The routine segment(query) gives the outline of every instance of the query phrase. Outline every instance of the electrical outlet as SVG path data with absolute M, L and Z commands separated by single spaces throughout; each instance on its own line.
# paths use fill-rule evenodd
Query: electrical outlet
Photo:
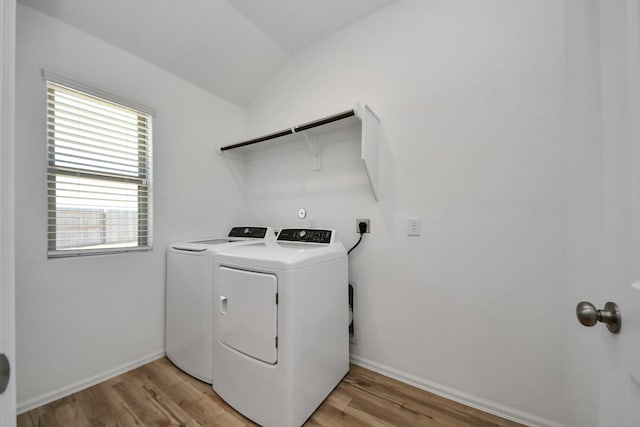
M 370 233 L 370 219 L 366 218 L 364 219 L 356 219 L 356 233 L 358 233 L 359 235 L 360 231 L 359 224 L 362 222 L 366 223 L 366 229 L 365 233 Z
M 421 219 L 418 217 L 410 217 L 408 218 L 407 227 L 407 235 L 410 236 L 420 236 L 421 232 Z

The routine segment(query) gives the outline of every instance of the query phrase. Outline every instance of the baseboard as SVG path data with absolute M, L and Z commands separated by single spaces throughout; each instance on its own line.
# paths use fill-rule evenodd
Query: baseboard
M 497 416 L 532 427 L 565 427 L 561 424 L 523 411 L 516 410 L 451 388 L 395 369 L 390 367 L 355 355 L 351 355 L 351 363 L 357 365 L 402 382 L 446 398 Z
M 75 383 L 30 399 L 23 402 L 18 402 L 17 409 L 17 413 L 20 414 L 49 403 L 77 392 L 119 375 L 148 363 L 163 357 L 165 353 L 164 349 L 148 355 L 105 372 Z

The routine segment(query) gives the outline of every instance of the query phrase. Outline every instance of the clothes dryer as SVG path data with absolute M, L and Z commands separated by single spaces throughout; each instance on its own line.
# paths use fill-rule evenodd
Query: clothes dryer
M 190 375 L 211 384 L 213 296 L 214 276 L 214 259 L 217 252 L 231 247 L 275 239 L 275 232 L 269 227 L 233 227 L 227 237 L 202 240 L 171 245 L 167 251 L 166 282 L 166 306 L 165 339 L 166 355 L 175 365 Z
M 212 368 L 213 389 L 235 409 L 262 426 L 285 427 L 299 426 L 311 415 L 349 370 L 348 303 L 348 277 L 347 254 L 343 245 L 335 237 L 335 231 L 312 229 L 283 229 L 275 242 L 256 243 L 222 250 L 216 255 L 214 329 Z

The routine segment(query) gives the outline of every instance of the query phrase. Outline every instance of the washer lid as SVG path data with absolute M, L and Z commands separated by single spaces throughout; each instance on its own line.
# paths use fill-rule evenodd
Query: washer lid
M 218 251 L 221 245 L 235 246 L 241 244 L 246 244 L 252 242 L 256 242 L 272 240 L 276 238 L 274 230 L 270 227 L 261 227 L 243 226 L 241 227 L 233 227 L 229 232 L 227 237 L 205 239 L 201 240 L 174 244 L 170 245 L 170 250 L 188 252 L 196 254 L 206 252 L 212 250 Z

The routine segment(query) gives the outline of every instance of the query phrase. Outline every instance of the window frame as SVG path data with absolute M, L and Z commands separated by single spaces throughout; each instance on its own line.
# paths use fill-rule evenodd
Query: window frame
M 145 164 L 138 164 L 138 171 L 145 170 L 145 174 L 136 176 L 100 171 L 93 171 L 76 167 L 56 165 L 51 150 L 55 150 L 55 146 L 49 142 L 51 129 L 49 119 L 46 120 L 47 168 L 47 253 L 49 259 L 56 258 L 148 251 L 153 250 L 153 163 L 152 159 L 153 119 L 156 115 L 155 110 L 142 104 L 131 101 L 95 87 L 89 84 L 45 68 L 43 72 L 45 83 L 47 111 L 50 98 L 49 83 L 103 100 L 131 110 L 135 110 L 138 115 L 138 123 L 143 122 L 145 131 L 145 157 L 139 160 Z M 137 214 L 138 230 L 146 226 L 146 233 L 138 232 L 138 241 L 136 246 L 120 246 L 114 247 L 61 249 L 57 248 L 57 227 L 56 184 L 52 178 L 59 176 L 83 178 L 114 183 L 135 184 L 137 188 L 138 216 Z M 143 147 L 139 142 L 138 148 Z

